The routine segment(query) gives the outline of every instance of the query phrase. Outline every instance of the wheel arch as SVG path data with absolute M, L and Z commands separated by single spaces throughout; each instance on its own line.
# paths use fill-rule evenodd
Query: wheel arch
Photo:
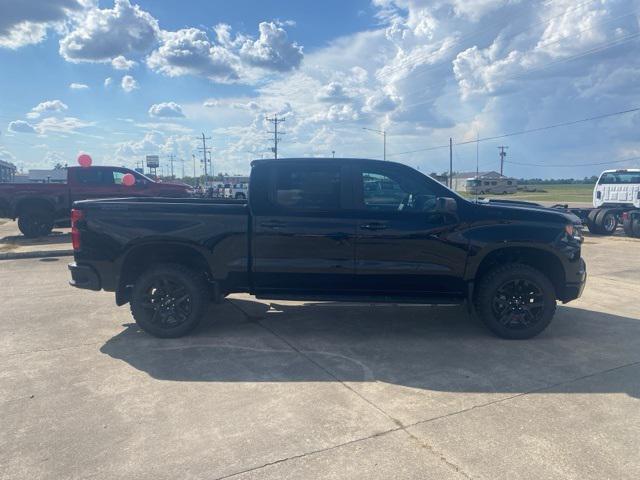
M 475 282 L 479 281 L 485 274 L 495 267 L 509 263 L 519 263 L 527 265 L 545 274 L 551 281 L 555 289 L 557 295 L 562 292 L 566 281 L 565 269 L 561 260 L 557 255 L 547 250 L 539 248 L 523 246 L 511 246 L 507 247 L 497 247 L 490 251 L 482 258 L 473 271 L 467 272 L 471 279 Z
M 153 265 L 165 263 L 182 265 L 201 273 L 211 285 L 217 299 L 219 295 L 217 284 L 213 280 L 213 272 L 204 252 L 196 246 L 188 243 L 163 241 L 159 242 L 139 244 L 129 249 L 119 263 L 119 275 L 116 293 L 116 304 L 122 305 L 128 302 L 130 297 L 130 287 L 144 271 Z

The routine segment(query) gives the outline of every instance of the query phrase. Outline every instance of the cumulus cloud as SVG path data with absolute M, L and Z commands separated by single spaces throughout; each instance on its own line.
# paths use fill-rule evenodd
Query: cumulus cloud
M 28 118 L 33 119 L 40 117 L 42 114 L 49 113 L 61 112 L 67 110 L 68 106 L 60 100 L 55 100 L 43 101 L 33 108 L 27 115 Z
M 367 98 L 366 103 L 365 110 L 369 112 L 384 113 L 393 111 L 400 106 L 401 100 L 397 95 L 384 93 L 385 92 L 377 92 Z
M 35 130 L 40 134 L 53 133 L 61 133 L 65 134 L 78 133 L 77 131 L 81 129 L 93 126 L 95 122 L 89 122 L 73 117 L 47 117 L 42 120 L 35 126 Z
M 137 62 L 128 59 L 122 55 L 119 55 L 111 60 L 111 64 L 114 69 L 119 70 L 128 70 L 132 68 L 137 65 Z
M 346 92 L 342 84 L 334 81 L 330 83 L 323 87 L 317 94 L 316 99 L 321 102 L 337 104 L 335 103 L 349 103 L 352 99 Z
M 259 37 L 255 40 L 247 39 L 243 44 L 240 50 L 240 56 L 250 65 L 268 70 L 278 71 L 282 72 L 291 70 L 298 67 L 303 57 L 303 48 L 296 43 L 289 40 L 286 31 L 279 25 L 274 22 L 261 22 L 259 25 Z
M 259 37 L 255 40 L 244 34 L 233 36 L 230 25 L 220 24 L 215 27 L 216 39 L 210 39 L 206 32 L 197 28 L 186 28 L 174 32 L 166 31 L 161 32 L 161 45 L 147 57 L 147 64 L 152 70 L 172 77 L 186 75 L 202 76 L 217 82 L 225 83 L 242 81 L 250 83 L 259 77 L 259 71 L 284 72 L 298 67 L 303 57 L 302 47 L 288 39 L 287 33 L 280 24 L 273 22 L 262 22 L 259 26 Z
M 74 90 L 82 90 L 89 89 L 89 86 L 85 84 L 81 83 L 76 83 L 74 82 L 69 85 L 70 88 Z
M 8 128 L 9 132 L 20 133 L 37 133 L 37 132 L 33 125 L 25 121 L 21 120 L 16 120 L 9 123 Z
M 106 77 L 104 81 L 104 87 L 107 88 L 111 86 L 113 82 L 113 81 L 112 77 Z
M 39 43 L 44 39 L 49 28 L 59 25 L 67 19 L 69 14 L 82 9 L 84 2 L 79 0 L 3 0 L 1 4 L 0 27 L 0 47 L 16 49 L 26 45 Z
M 149 116 L 154 117 L 162 118 L 171 117 L 184 117 L 182 106 L 174 102 L 162 102 L 164 103 L 155 104 L 150 107 L 148 112 Z
M 194 75 L 206 77 L 216 81 L 226 82 L 239 79 L 237 60 L 231 52 L 222 46 L 212 43 L 205 32 L 196 28 L 190 28 L 171 32 L 162 32 L 162 45 L 147 58 L 147 65 L 153 70 L 171 77 L 186 75 Z
M 83 21 L 78 23 L 75 28 L 60 40 L 60 53 L 67 61 L 76 62 L 103 62 L 132 53 L 143 53 L 149 50 L 155 45 L 159 32 L 159 27 L 156 19 L 137 5 L 132 5 L 129 0 L 115 0 L 114 8 L 110 9 L 91 8 Z
M 130 75 L 124 75 L 121 81 L 121 87 L 124 91 L 128 93 L 133 91 L 134 90 L 139 88 L 138 82 L 135 79 L 135 78 Z

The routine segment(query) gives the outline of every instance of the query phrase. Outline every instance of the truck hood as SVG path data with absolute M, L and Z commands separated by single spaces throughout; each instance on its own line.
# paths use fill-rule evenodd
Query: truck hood
M 484 214 L 492 218 L 508 220 L 533 221 L 546 222 L 562 224 L 570 223 L 579 226 L 582 222 L 576 215 L 556 208 L 547 207 L 531 202 L 491 200 L 485 201 L 472 202 L 476 207 L 480 207 Z

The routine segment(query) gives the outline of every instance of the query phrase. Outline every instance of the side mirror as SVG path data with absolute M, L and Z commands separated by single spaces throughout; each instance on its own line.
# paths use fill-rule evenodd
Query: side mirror
M 457 203 L 455 199 L 450 197 L 437 197 L 436 200 L 436 209 L 435 207 L 436 212 L 441 213 L 455 214 L 457 211 Z

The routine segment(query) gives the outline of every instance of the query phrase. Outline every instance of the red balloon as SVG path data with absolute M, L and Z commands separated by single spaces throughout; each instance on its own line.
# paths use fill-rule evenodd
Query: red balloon
M 128 173 L 123 176 L 122 180 L 122 184 L 126 186 L 132 186 L 135 184 L 136 180 L 134 175 L 130 173 Z
M 78 164 L 82 167 L 90 167 L 92 164 L 92 159 L 90 155 L 86 154 L 82 154 L 78 156 Z

